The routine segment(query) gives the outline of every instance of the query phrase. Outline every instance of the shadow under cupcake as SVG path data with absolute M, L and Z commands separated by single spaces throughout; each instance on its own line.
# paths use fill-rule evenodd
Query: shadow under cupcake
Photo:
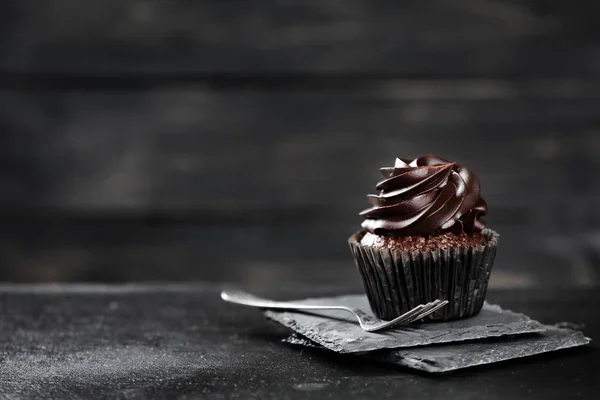
M 449 301 L 448 305 L 423 320 L 441 321 L 469 317 L 478 314 L 483 305 L 499 238 L 497 233 L 486 227 L 481 217 L 487 214 L 487 206 L 481 195 L 478 177 L 467 168 L 434 155 L 424 155 L 413 160 L 397 159 L 394 166 L 381 168 L 384 179 L 375 186 L 381 194 L 368 196 L 371 207 L 360 213 L 366 219 L 362 224 L 363 229 L 349 238 L 350 247 L 363 282 L 372 311 L 378 318 L 390 320 L 419 305 L 439 299 Z

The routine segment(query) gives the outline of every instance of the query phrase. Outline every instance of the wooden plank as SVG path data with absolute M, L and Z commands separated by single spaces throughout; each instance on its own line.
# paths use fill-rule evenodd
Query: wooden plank
M 489 225 L 502 233 L 502 246 L 495 269 L 498 284 L 529 284 L 552 285 L 599 282 L 597 228 L 599 217 L 600 184 L 594 174 L 599 170 L 598 99 L 593 86 L 549 87 L 540 84 L 518 85 L 508 82 L 398 82 L 338 90 L 216 90 L 201 86 L 141 91 L 0 91 L 0 276 L 7 281 L 72 280 L 118 281 L 137 280 L 223 280 L 243 282 L 321 281 L 361 288 L 344 240 L 361 223 L 357 212 L 366 206 L 365 194 L 373 189 L 378 167 L 392 161 L 395 156 L 437 152 L 467 164 L 479 173 L 490 208 Z
M 598 131 L 600 98 L 578 98 L 526 97 L 517 92 L 510 96 L 492 96 L 487 98 L 401 97 L 377 87 L 352 91 L 297 91 L 291 92 L 221 91 L 199 88 L 129 92 L 60 92 L 0 92 L 0 158 L 4 164 L 0 180 L 3 194 L 0 200 L 2 206 L 86 210 L 199 210 L 224 216 L 313 209 L 318 216 L 323 212 L 353 215 L 367 205 L 364 196 L 374 189 L 379 167 L 390 164 L 396 156 L 416 156 L 430 151 L 467 164 L 480 175 L 486 198 L 491 205 L 504 209 L 504 214 L 560 224 L 556 218 L 549 218 L 574 198 L 593 215 L 597 213 L 590 199 L 600 197 L 600 187 L 593 173 L 598 169 Z
M 345 240 L 359 224 L 324 216 L 320 221 L 296 222 L 286 226 L 269 224 L 243 225 L 155 226 L 135 223 L 89 224 L 58 224 L 39 223 L 3 224 L 0 228 L 0 280 L 16 282 L 49 281 L 193 281 L 197 280 L 237 282 L 244 285 L 261 284 L 277 285 L 283 282 L 299 282 L 343 285 L 360 291 L 360 280 Z M 582 269 L 587 272 L 585 285 L 599 282 L 600 272 L 593 262 L 598 255 L 598 248 L 592 255 L 590 247 L 581 248 L 583 266 L 575 266 L 570 255 L 579 240 L 564 233 L 559 238 L 564 245 L 552 247 L 550 234 L 518 225 L 494 224 L 502 236 L 501 243 L 493 274 L 495 285 L 565 286 L 582 283 L 577 272 Z
M 128 73 L 133 77 L 145 75 L 210 76 L 214 74 L 343 74 L 434 77 L 496 76 L 501 77 L 597 77 L 600 52 L 600 29 L 596 18 L 600 7 L 597 1 L 567 2 L 556 0 L 500 1 L 442 0 L 355 0 L 347 2 L 326 2 L 321 0 L 252 2 L 243 0 L 215 1 L 112 0 L 89 4 L 74 0 L 60 0 L 49 2 L 6 0 L 0 6 L 0 70 L 5 72 L 85 74 L 117 76 Z

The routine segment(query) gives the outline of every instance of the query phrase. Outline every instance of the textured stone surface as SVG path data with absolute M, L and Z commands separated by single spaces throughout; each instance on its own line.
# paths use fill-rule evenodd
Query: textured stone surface
M 396 365 L 407 367 L 432 373 L 444 373 L 466 368 L 520 358 L 558 350 L 581 346 L 590 343 L 590 339 L 584 336 L 581 332 L 568 329 L 563 329 L 552 326 L 546 326 L 547 331 L 535 334 L 464 343 L 420 347 L 397 350 L 381 351 L 365 354 L 364 356 Z M 305 338 L 294 334 L 283 341 L 295 345 L 324 349 L 323 347 Z
M 351 314 L 343 311 L 321 311 L 318 315 L 295 312 L 264 311 L 267 317 L 288 327 L 328 349 L 342 353 L 364 352 L 382 349 L 410 347 L 521 334 L 545 331 L 544 326 L 524 315 L 502 309 L 498 306 L 486 303 L 481 313 L 472 318 L 432 324 L 418 324 L 385 331 L 372 333 L 363 331 Z M 344 305 L 361 309 L 368 313 L 370 309 L 365 295 L 350 295 L 336 297 L 307 299 L 301 301 L 310 304 L 329 304 Z
M 342 399 L 387 399 L 462 400 L 547 399 L 595 398 L 600 388 L 600 358 L 596 343 L 577 351 L 568 351 L 559 356 L 539 356 L 538 362 L 528 363 L 493 364 L 486 368 L 474 368 L 467 374 L 451 374 L 434 377 L 408 369 L 394 368 L 384 362 L 328 351 L 304 351 L 282 344 L 281 340 L 289 335 L 289 330 L 278 324 L 266 322 L 258 310 L 225 303 L 219 298 L 220 285 L 209 283 L 188 285 L 109 285 L 105 286 L 73 285 L 21 286 L 0 284 L 0 399 L 235 399 Z M 578 324 L 586 323 L 585 333 L 594 339 L 600 336 L 600 321 L 597 317 L 600 301 L 596 288 L 579 290 L 530 290 L 490 291 L 489 300 L 523 312 L 542 321 L 557 321 L 567 319 Z M 346 288 L 317 285 L 280 284 L 270 288 L 249 286 L 244 289 L 268 298 L 290 299 L 323 296 L 348 292 Z

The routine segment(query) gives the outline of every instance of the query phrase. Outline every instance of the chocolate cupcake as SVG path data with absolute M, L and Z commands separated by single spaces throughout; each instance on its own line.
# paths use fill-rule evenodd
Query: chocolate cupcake
M 434 155 L 424 155 L 413 160 L 397 159 L 394 166 L 380 169 L 385 178 L 376 185 L 379 194 L 367 196 L 371 207 L 359 213 L 365 218 L 361 231 L 349 237 L 349 244 L 362 279 L 372 310 L 377 317 L 388 320 L 394 318 L 419 305 L 439 299 L 450 301 L 447 305 L 424 319 L 438 321 L 469 317 L 478 313 L 482 308 L 499 238 L 497 233 L 486 227 L 482 218 L 487 212 L 487 204 L 480 195 L 479 181 L 474 173 L 462 166 Z

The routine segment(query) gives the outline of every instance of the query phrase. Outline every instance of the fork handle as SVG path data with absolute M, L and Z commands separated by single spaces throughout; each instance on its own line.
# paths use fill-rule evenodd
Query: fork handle
M 277 309 L 289 309 L 287 310 L 295 309 L 314 310 L 337 309 L 345 309 L 344 307 L 338 306 L 330 306 L 310 305 L 297 303 L 276 301 L 266 299 L 258 297 L 246 292 L 235 290 L 221 291 L 221 298 L 225 301 L 237 304 L 262 308 Z

